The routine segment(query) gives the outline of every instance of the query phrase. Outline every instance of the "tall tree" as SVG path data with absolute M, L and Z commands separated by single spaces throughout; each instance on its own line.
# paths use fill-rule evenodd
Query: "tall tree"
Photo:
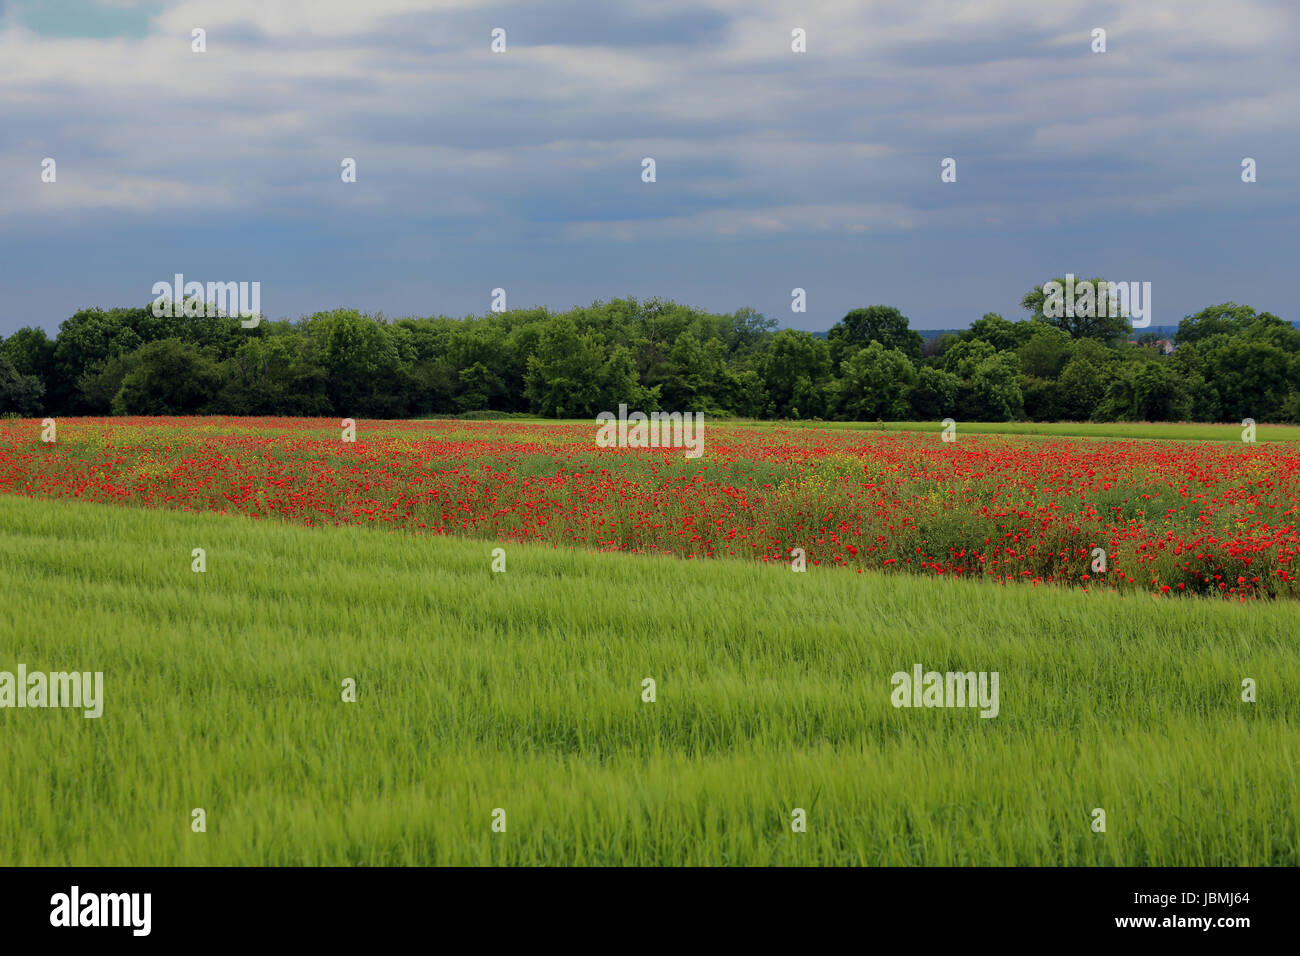
M 880 305 L 874 305 L 869 307 L 853 309 L 828 331 L 827 340 L 830 345 L 832 359 L 837 365 L 858 348 L 865 348 L 873 341 L 878 342 L 886 349 L 898 349 L 913 363 L 920 362 L 923 339 L 920 334 L 910 329 L 909 320 L 896 308 Z
M 1132 330 L 1130 319 L 1123 312 L 1122 303 L 1116 303 L 1117 309 L 1111 307 L 1108 282 L 1099 277 L 1087 280 L 1075 279 L 1071 284 L 1076 291 L 1088 283 L 1093 290 L 1092 308 L 1080 312 L 1072 301 L 1066 309 L 1064 301 L 1070 297 L 1064 293 L 1056 297 L 1050 296 L 1043 288 L 1051 283 L 1036 286 L 1022 298 L 1022 306 L 1031 313 L 1031 320 L 1048 322 L 1066 332 L 1073 338 L 1091 338 L 1106 342 L 1127 339 Z M 1068 284 L 1065 277 L 1052 280 L 1065 290 Z

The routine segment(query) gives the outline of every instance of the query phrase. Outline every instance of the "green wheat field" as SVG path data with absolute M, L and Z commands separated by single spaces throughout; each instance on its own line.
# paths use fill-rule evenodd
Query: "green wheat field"
M 1294 865 L 1300 862 L 1295 606 L 1274 603 L 1152 598 L 898 576 L 790 572 L 786 567 L 507 546 L 507 573 L 491 573 L 490 543 L 5 497 L 0 499 L 0 670 L 102 670 L 104 715 L 92 720 L 73 710 L 0 708 L 0 865 L 502 864 Z M 894 709 L 889 677 L 918 663 L 927 669 L 1000 672 L 1000 716 L 982 720 L 975 709 Z M 206 549 L 207 573 L 191 572 L 193 548 Z M 1241 701 L 1241 680 L 1258 682 L 1258 702 Z M 642 702 L 643 679 L 656 681 L 656 701 Z M 191 829 L 193 809 L 206 811 L 206 832 Z M 806 832 L 791 830 L 794 809 L 806 811 Z M 1093 832 L 1095 808 L 1106 811 L 1106 832 Z M 342 700 L 346 678 L 356 680 L 357 701 Z

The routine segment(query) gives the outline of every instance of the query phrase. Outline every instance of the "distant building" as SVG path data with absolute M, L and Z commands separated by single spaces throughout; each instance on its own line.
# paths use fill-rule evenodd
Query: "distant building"
M 1149 342 L 1140 342 L 1134 339 L 1129 339 L 1128 344 L 1133 346 L 1146 345 L 1159 350 L 1163 355 L 1168 355 L 1175 351 L 1176 347 L 1175 343 L 1170 339 L 1159 339 Z

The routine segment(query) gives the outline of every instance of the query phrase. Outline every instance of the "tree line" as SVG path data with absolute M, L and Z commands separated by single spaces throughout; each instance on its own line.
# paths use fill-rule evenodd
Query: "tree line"
M 490 411 L 585 419 L 624 403 L 636 410 L 700 411 L 715 417 L 844 420 L 1043 420 L 1300 421 L 1300 331 L 1276 316 L 1234 303 L 1212 306 L 1182 320 L 1170 344 L 1135 329 L 1125 317 L 1060 316 L 1039 285 L 1022 299 L 1027 315 L 1016 322 L 988 312 L 962 332 L 924 340 L 899 310 L 884 305 L 853 309 L 823 336 L 787 328 L 749 308 L 719 315 L 667 301 L 619 299 L 557 313 L 538 307 L 462 318 L 438 317 L 390 319 L 342 309 L 244 327 L 237 318 L 155 317 L 151 308 L 83 309 L 65 321 L 53 340 L 40 328 L 24 328 L 0 342 L 0 413 L 23 415 L 265 415 L 406 418 Z

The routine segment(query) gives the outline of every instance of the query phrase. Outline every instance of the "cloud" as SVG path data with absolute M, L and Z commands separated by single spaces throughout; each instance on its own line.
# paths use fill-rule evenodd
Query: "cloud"
M 160 228 L 193 221 L 305 239 L 342 224 L 399 243 L 416 234 L 505 245 L 520 239 L 592 251 L 596 244 L 682 241 L 684 257 L 716 255 L 716 243 L 786 243 L 785 260 L 807 257 L 805 239 L 933 244 L 969 233 L 985 248 L 1019 249 L 1027 229 L 1155 231 L 1164 217 L 1230 215 L 1241 156 L 1259 159 L 1257 230 L 1280 241 L 1295 210 L 1297 163 L 1296 10 L 1263 0 L 1113 3 L 919 0 L 865 4 L 844 0 L 712 0 L 644 5 L 597 0 L 557 0 L 546 5 L 465 0 L 240 0 L 140 3 L 85 0 L 60 19 L 26 4 L 0 5 L 0 243 L 19 247 L 26 237 L 155 229 L 159 244 L 139 254 L 162 265 L 171 250 Z M 939 161 L 957 158 L 958 183 L 940 183 Z M 57 158 L 58 183 L 41 183 L 39 162 Z M 642 156 L 657 159 L 658 182 L 640 182 Z M 357 159 L 358 183 L 339 181 L 342 158 Z M 1107 29 L 1108 53 L 1091 53 L 1090 30 Z M 492 28 L 507 29 L 507 53 L 490 52 Z M 205 28 L 209 52 L 191 53 L 190 31 Z M 791 52 L 790 31 L 807 30 L 808 53 Z

